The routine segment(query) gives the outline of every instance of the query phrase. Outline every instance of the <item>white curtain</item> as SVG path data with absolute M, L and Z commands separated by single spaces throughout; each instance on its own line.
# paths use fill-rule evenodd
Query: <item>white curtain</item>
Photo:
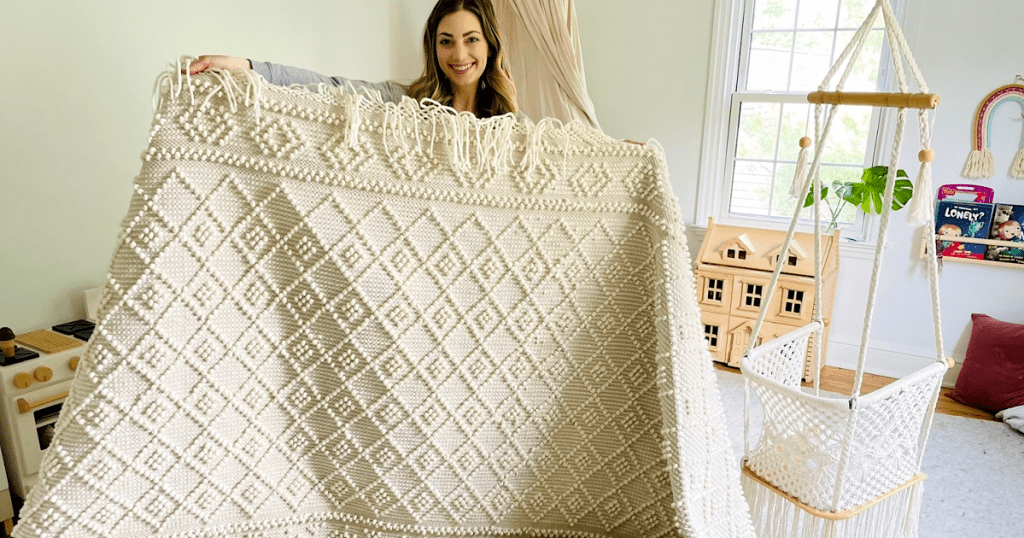
M 494 0 L 495 10 L 506 46 L 506 52 L 515 82 L 519 108 L 535 122 L 547 116 L 565 121 L 578 120 L 599 129 L 593 104 L 587 92 L 574 0 Z

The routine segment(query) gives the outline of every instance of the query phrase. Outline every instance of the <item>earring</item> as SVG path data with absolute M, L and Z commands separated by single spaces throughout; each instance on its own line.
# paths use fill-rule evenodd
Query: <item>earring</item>
M 480 85 L 481 89 L 486 89 L 487 85 L 486 84 L 486 80 L 482 78 L 481 79 L 481 83 Z

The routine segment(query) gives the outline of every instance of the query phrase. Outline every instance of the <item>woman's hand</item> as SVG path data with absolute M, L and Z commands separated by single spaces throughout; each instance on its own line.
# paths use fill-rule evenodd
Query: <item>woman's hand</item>
M 203 55 L 192 61 L 188 69 L 190 75 L 198 74 L 212 68 L 217 69 L 236 70 L 251 69 L 251 65 L 248 59 L 219 55 Z

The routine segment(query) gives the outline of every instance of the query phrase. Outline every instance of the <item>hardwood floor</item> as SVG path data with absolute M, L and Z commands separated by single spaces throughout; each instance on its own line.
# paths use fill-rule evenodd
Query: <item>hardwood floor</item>
M 985 420 L 996 421 L 994 414 L 961 404 L 953 400 L 949 396 L 953 389 L 944 387 L 940 392 L 940 396 L 936 408 L 937 412 L 949 415 Z M 821 380 L 821 389 L 838 393 L 849 394 L 853 385 L 855 371 L 826 366 L 822 369 Z M 862 393 L 869 393 L 894 381 L 896 379 L 872 374 L 865 374 L 862 386 Z M 739 369 L 730 367 L 718 362 L 714 363 L 716 369 L 739 374 Z M 811 383 L 804 383 L 806 387 Z

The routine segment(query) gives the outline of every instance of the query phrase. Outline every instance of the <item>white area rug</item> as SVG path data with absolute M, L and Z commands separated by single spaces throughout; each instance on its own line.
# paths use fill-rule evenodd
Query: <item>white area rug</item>
M 966 538 L 1024 537 L 1024 436 L 1003 423 L 936 414 L 922 470 L 929 476 L 925 486 L 919 533 L 920 538 Z M 732 446 L 738 462 L 742 455 L 743 429 L 743 385 L 741 375 L 716 370 Z M 751 422 L 751 439 L 756 439 L 761 429 L 760 416 L 754 412 Z

